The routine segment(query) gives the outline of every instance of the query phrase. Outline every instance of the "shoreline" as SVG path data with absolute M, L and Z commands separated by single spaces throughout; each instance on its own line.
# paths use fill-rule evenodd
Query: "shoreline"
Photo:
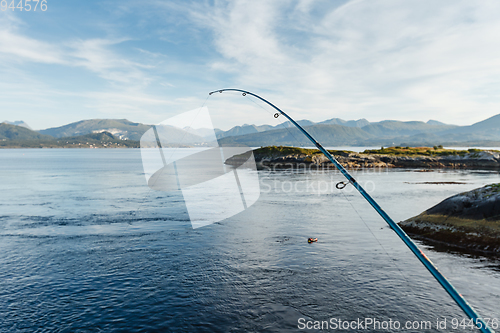
M 430 243 L 436 243 L 450 247 L 468 251 L 486 254 L 492 256 L 500 256 L 500 234 L 496 234 L 487 229 L 480 226 L 463 228 L 455 226 L 446 222 L 446 218 L 440 223 L 430 223 L 424 219 L 422 220 L 408 222 L 408 220 L 398 223 L 405 232 L 413 238 L 426 241 Z
M 436 247 L 444 247 L 447 251 L 451 250 L 463 254 L 468 254 L 479 255 L 495 259 L 500 258 L 500 252 L 493 251 L 485 249 L 477 248 L 470 246 L 466 246 L 454 243 L 423 236 L 419 234 L 408 232 L 405 231 L 410 238 L 420 241 L 428 245 Z

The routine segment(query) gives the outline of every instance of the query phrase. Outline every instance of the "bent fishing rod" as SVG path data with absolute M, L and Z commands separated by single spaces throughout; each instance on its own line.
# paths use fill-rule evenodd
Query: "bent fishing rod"
M 227 91 L 241 92 L 243 96 L 251 95 L 267 104 L 276 110 L 275 119 L 281 114 L 286 118 L 306 136 L 336 167 L 345 177 L 349 182 L 343 186 L 351 183 L 386 222 L 390 227 L 401 239 L 441 285 L 474 323 L 483 333 L 495 333 L 484 321 L 479 315 L 458 291 L 453 286 L 447 279 L 409 237 L 398 224 L 393 221 L 392 219 L 352 176 L 332 155 L 299 124 L 286 113 L 270 102 L 255 94 L 247 91 L 232 88 L 230 89 L 223 89 L 210 92 L 209 96 L 217 92 L 221 93 Z

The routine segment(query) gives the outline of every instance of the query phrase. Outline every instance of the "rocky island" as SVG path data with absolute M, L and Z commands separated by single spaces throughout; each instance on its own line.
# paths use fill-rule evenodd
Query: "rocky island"
M 417 238 L 423 238 L 429 240 L 441 242 L 470 250 L 485 252 L 500 255 L 500 184 L 491 184 L 471 191 L 458 194 L 448 198 L 417 216 L 411 218 L 398 224 L 408 233 Z
M 500 152 L 492 150 L 487 151 L 476 149 L 461 150 L 445 149 L 441 146 L 432 147 L 393 147 L 374 150 L 366 150 L 360 153 L 344 150 L 328 150 L 343 166 L 350 169 L 365 168 L 416 168 L 420 169 L 441 168 L 470 169 L 500 169 Z M 255 160 L 259 169 L 299 168 L 335 169 L 335 167 L 319 150 L 280 146 L 269 146 L 253 150 Z M 226 164 L 239 165 L 241 159 L 248 157 L 236 155 L 227 160 Z

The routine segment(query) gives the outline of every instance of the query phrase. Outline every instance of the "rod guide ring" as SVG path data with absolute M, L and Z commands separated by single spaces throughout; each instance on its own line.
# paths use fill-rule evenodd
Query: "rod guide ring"
M 338 189 L 341 190 L 345 188 L 349 183 L 350 182 L 346 182 L 342 181 L 340 182 L 339 182 L 334 186 Z

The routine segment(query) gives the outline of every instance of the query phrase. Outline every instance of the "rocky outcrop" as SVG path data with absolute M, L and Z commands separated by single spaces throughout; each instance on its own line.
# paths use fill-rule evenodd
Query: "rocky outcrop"
M 367 154 L 342 151 L 331 151 L 335 157 L 344 167 L 353 169 L 358 168 L 416 168 L 420 169 L 441 168 L 470 169 L 500 169 L 500 153 L 495 151 L 485 151 L 469 153 L 461 155 L 439 156 L 415 156 L 372 154 Z M 272 151 L 261 148 L 254 151 L 254 156 L 259 169 L 274 168 L 308 168 L 335 169 L 334 165 L 322 154 L 316 150 L 308 149 L 299 149 L 287 151 Z M 238 156 L 234 156 L 226 161 L 227 164 L 238 164 Z
M 492 253 L 500 255 L 500 184 L 492 184 L 484 187 L 450 197 L 419 215 L 399 223 L 404 230 L 411 235 L 436 241 L 442 242 L 462 248 L 472 250 Z

